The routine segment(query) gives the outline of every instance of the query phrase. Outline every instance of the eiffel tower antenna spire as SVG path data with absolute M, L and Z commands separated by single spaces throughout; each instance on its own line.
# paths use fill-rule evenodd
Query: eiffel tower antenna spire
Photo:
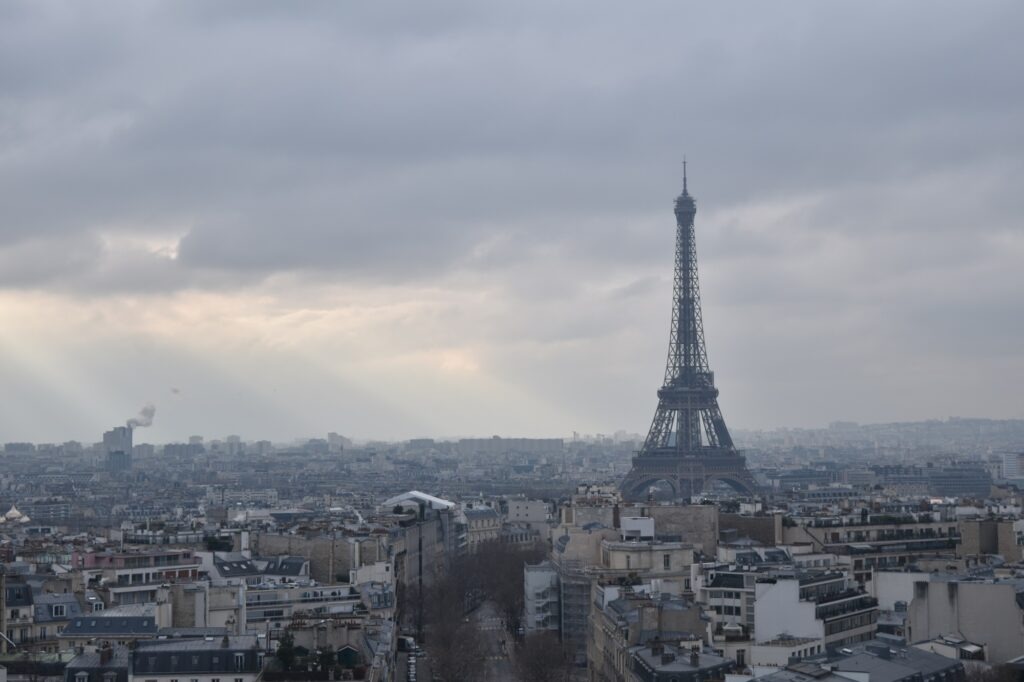
M 684 182 L 683 193 L 686 194 L 688 193 L 687 184 L 687 162 L 685 154 L 682 162 L 684 174 L 684 179 L 683 177 Z

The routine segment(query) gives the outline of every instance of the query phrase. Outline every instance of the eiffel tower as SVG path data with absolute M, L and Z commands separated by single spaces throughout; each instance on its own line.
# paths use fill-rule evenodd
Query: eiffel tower
M 686 164 L 684 160 L 683 191 L 674 203 L 677 222 L 672 319 L 666 370 L 663 387 L 658 391 L 658 406 L 648 434 L 642 448 L 632 460 L 632 467 L 620 486 L 626 500 L 642 500 L 654 484 L 664 482 L 671 486 L 674 498 L 686 498 L 699 493 L 714 480 L 724 482 L 741 494 L 754 495 L 757 485 L 746 466 L 745 457 L 736 450 L 718 405 L 718 393 L 707 360 L 700 302 L 694 223 L 696 204 L 687 187 Z

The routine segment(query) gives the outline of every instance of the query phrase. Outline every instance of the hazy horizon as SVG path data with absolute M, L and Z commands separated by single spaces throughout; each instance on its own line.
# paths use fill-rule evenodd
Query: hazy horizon
M 480 433 L 420 435 L 397 439 L 382 438 L 364 434 L 339 433 L 359 446 L 371 443 L 400 443 L 418 439 L 428 439 L 440 442 L 453 442 L 463 439 L 480 439 L 499 438 L 504 439 L 535 438 L 542 439 L 551 438 L 571 441 L 575 435 L 582 440 L 599 436 L 612 438 L 621 433 L 643 439 L 646 432 L 630 432 L 623 429 L 615 429 L 592 432 L 554 432 L 525 436 L 513 433 L 487 434 Z M 912 421 L 880 422 L 861 423 L 836 420 L 828 424 L 801 426 L 782 425 L 755 429 L 745 428 L 741 425 L 731 429 L 733 435 L 741 438 L 745 435 L 778 432 L 809 432 L 830 430 L 834 424 L 854 423 L 856 427 L 868 428 L 929 423 L 947 423 L 954 420 L 976 420 L 1002 422 L 1022 422 L 1024 418 L 996 419 L 980 416 L 950 416 Z M 204 434 L 193 432 L 164 441 L 158 441 L 145 437 L 151 429 L 141 428 L 134 431 L 134 445 L 147 444 L 158 446 L 187 442 L 190 437 L 201 436 L 204 443 L 223 441 L 228 437 L 237 436 L 245 443 L 254 443 L 260 441 L 269 441 L 276 445 L 304 444 L 311 439 L 324 439 L 330 432 L 298 434 L 275 439 L 265 438 L 258 433 L 249 434 L 233 433 L 214 433 Z M 101 443 L 101 438 L 82 437 L 64 440 L 16 441 L 7 440 L 6 442 L 28 442 L 38 445 L 60 445 L 66 442 L 77 442 L 85 446 Z M 115 424 L 105 430 L 124 424 Z

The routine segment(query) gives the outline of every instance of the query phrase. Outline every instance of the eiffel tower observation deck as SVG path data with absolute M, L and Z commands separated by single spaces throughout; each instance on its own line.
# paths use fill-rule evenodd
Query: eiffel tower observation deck
M 745 457 L 736 450 L 718 404 L 719 393 L 708 365 L 701 311 L 694 224 L 697 204 L 688 191 L 685 160 L 683 190 L 675 202 L 676 230 L 675 265 L 670 337 L 664 382 L 658 393 L 658 404 L 649 432 L 641 449 L 632 460 L 632 467 L 620 486 L 626 500 L 645 499 L 651 487 L 668 485 L 674 498 L 689 498 L 717 481 L 727 484 L 740 494 L 753 495 L 758 488 L 746 465 Z

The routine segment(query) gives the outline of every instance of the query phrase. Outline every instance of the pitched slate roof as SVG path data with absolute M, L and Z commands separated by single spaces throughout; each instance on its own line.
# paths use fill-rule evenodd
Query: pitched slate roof
M 34 622 L 39 623 L 68 620 L 82 615 L 82 608 L 74 594 L 64 593 L 43 593 L 34 596 Z M 64 605 L 64 616 L 53 616 L 53 606 L 60 606 Z
M 482 508 L 480 509 L 467 509 L 464 513 L 467 518 L 483 519 L 484 518 L 497 518 L 498 516 L 497 512 L 493 509 L 489 508 Z
M 261 652 L 256 635 L 222 636 L 221 637 L 191 638 L 142 641 L 132 653 L 133 668 L 136 674 L 166 674 L 182 672 L 201 673 L 250 673 L 259 671 L 259 656 Z M 241 671 L 236 666 L 236 658 L 242 665 Z
M 115 638 L 120 636 L 136 638 L 140 637 L 155 636 L 158 630 L 154 610 L 151 605 L 127 605 L 90 614 L 84 614 L 70 621 L 59 637 L 66 638 Z
M 262 571 L 264 574 L 276 575 L 293 576 L 297 577 L 303 575 L 302 572 L 308 560 L 303 557 L 293 556 L 277 556 L 265 559 L 256 559 L 256 561 L 267 561 Z
M 222 577 L 234 577 L 258 575 L 262 572 L 250 559 L 239 553 L 226 552 L 224 553 L 217 552 L 213 554 L 213 562 L 215 569 L 219 572 Z

